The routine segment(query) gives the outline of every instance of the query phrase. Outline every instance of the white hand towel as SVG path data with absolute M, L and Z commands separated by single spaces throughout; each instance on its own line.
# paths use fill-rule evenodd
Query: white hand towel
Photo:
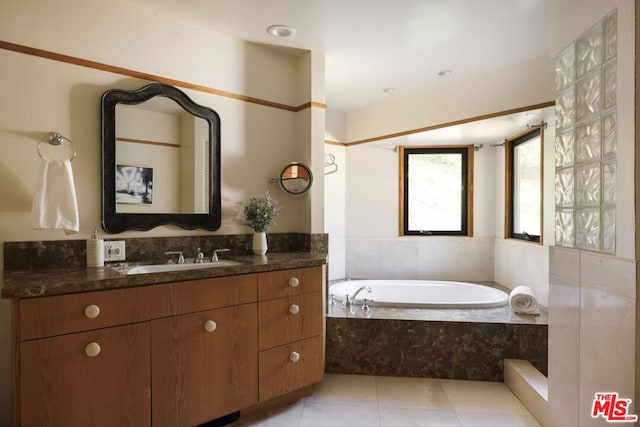
M 79 229 L 79 217 L 74 179 L 70 160 L 42 159 L 39 166 L 32 208 L 31 218 L 34 229 L 62 229 L 67 234 L 77 233 Z
M 513 311 L 517 313 L 535 315 L 539 315 L 540 313 L 537 305 L 537 301 L 531 288 L 527 286 L 518 286 L 512 290 L 509 296 L 509 303 Z

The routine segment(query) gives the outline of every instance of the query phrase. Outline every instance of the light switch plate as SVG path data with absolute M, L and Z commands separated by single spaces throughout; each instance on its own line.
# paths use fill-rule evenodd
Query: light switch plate
M 115 261 L 123 261 L 126 259 L 125 250 L 125 241 L 122 240 L 118 241 L 104 241 L 104 262 Z

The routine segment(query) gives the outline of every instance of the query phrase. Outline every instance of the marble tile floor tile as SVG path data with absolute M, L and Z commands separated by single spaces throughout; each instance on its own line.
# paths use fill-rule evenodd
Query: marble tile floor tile
M 327 374 L 323 383 L 315 386 L 313 394 L 293 404 L 259 418 L 237 423 L 234 427 L 410 427 L 416 426 L 461 427 L 541 427 L 535 419 L 503 383 L 415 378 L 381 377 L 355 375 Z

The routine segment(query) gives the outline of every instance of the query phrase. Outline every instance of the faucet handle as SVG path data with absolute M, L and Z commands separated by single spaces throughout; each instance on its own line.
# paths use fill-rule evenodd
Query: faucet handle
M 225 252 L 229 252 L 231 250 L 227 248 L 222 248 L 220 249 L 215 249 L 213 252 L 213 254 L 211 260 L 212 262 L 216 262 L 219 261 L 218 254 L 219 253 Z
M 182 252 L 180 251 L 167 251 L 163 253 L 166 255 L 178 255 L 177 264 L 184 264 L 184 257 Z
M 347 293 L 344 297 L 344 298 L 341 305 L 342 308 L 350 308 L 352 302 L 350 297 Z

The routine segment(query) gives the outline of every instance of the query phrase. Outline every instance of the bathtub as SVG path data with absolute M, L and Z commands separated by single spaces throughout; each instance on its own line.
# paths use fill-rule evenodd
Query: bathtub
M 372 291 L 362 290 L 357 296 L 354 303 L 358 305 L 363 303 L 366 298 L 369 305 L 378 306 L 414 308 L 487 308 L 504 306 L 508 304 L 509 295 L 501 290 L 487 286 L 464 282 L 421 280 L 347 280 L 330 285 L 329 294 L 337 304 L 343 302 L 347 295 L 352 296 L 361 286 L 370 286 Z

